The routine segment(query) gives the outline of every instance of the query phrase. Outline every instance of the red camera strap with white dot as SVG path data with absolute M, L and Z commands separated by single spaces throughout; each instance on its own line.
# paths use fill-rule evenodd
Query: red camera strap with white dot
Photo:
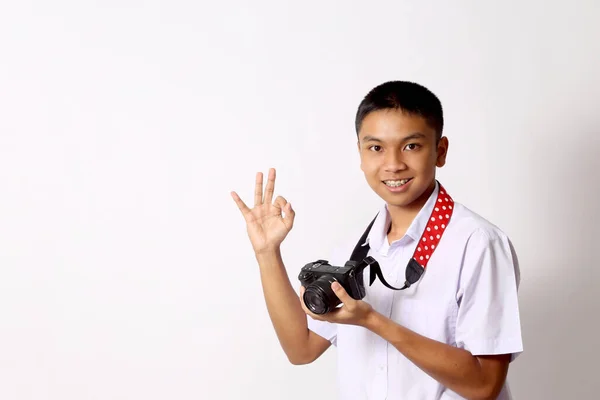
M 450 220 L 454 209 L 454 201 L 439 182 L 439 190 L 434 208 L 417 246 L 416 245 L 415 251 L 406 268 L 406 277 L 405 286 L 399 289 L 392 286 L 387 283 L 377 262 L 372 258 L 367 262 L 370 266 L 370 286 L 374 281 L 377 276 L 385 287 L 395 290 L 403 290 L 409 287 L 420 279 L 434 251 L 437 247 Z M 353 252 L 350 259 L 357 262 L 361 262 L 366 259 L 369 249 L 369 244 L 364 244 L 372 226 L 377 218 L 376 216 L 367 228 Z
M 453 200 L 447 193 L 440 183 L 439 191 L 435 205 L 426 227 L 412 257 L 416 261 L 425 269 L 430 258 L 433 252 L 437 246 L 444 232 L 453 212 L 454 204 Z

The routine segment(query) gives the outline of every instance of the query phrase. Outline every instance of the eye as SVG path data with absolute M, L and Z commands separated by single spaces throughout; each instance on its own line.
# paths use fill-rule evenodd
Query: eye
M 415 150 L 419 148 L 420 146 L 419 144 L 415 143 L 410 143 L 405 146 L 405 149 L 410 150 Z
M 369 150 L 375 151 L 377 152 L 381 150 L 381 146 L 378 145 L 374 145 L 369 147 Z

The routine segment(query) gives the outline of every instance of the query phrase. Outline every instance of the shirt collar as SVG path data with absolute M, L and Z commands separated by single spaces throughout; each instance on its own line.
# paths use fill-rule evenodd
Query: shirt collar
M 363 246 L 367 244 L 373 249 L 378 251 L 385 243 L 391 220 L 387 204 L 385 202 L 381 207 L 367 238 Z M 433 211 L 439 191 L 439 184 L 436 179 L 435 187 L 427 201 L 413 220 L 406 232 L 405 235 L 414 240 L 419 240 L 428 222 L 429 218 Z

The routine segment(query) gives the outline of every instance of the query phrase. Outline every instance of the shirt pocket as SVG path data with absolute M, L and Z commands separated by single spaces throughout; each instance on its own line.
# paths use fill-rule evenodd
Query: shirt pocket
M 438 302 L 434 301 L 425 301 L 419 297 L 407 296 L 397 293 L 393 306 L 392 315 L 394 321 L 411 330 L 426 337 L 452 345 L 455 343 L 455 332 L 457 312 L 458 309 L 456 303 L 452 301 L 448 302 L 442 300 Z

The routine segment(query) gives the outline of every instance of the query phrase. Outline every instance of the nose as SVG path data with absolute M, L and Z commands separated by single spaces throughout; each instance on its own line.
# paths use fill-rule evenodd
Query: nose
M 386 156 L 384 160 L 384 168 L 386 172 L 393 172 L 402 171 L 408 168 L 404 161 L 400 152 L 389 151 L 391 152 L 387 152 Z

